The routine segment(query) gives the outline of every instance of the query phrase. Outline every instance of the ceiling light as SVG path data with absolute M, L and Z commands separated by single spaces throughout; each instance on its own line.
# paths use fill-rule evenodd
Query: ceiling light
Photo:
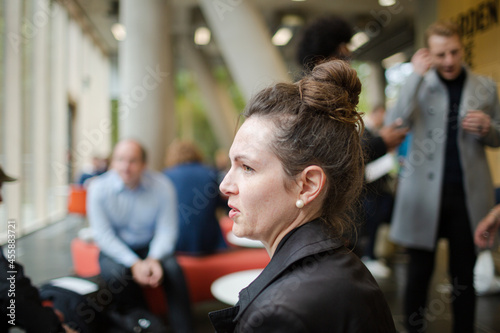
M 211 34 L 210 30 L 206 27 L 198 27 L 195 32 L 194 37 L 194 41 L 196 45 L 208 45 L 211 39 Z
M 352 37 L 350 42 L 348 45 L 348 49 L 352 52 L 354 51 L 369 41 L 369 38 L 367 34 L 363 32 L 358 32 Z
M 291 29 L 287 27 L 282 27 L 276 32 L 272 38 L 272 43 L 277 46 L 283 46 L 287 44 L 290 40 L 292 38 L 293 34 Z
M 396 4 L 396 0 L 378 0 L 379 5 L 382 6 L 387 7 L 392 6 Z
M 112 25 L 111 30 L 112 33 L 115 39 L 119 41 L 123 41 L 126 37 L 126 27 L 119 23 L 116 23 Z

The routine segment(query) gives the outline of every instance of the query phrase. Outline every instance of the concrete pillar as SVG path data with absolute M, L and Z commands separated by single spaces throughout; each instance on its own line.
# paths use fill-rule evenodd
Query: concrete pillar
M 367 97 L 370 107 L 373 108 L 379 105 L 385 105 L 385 87 L 386 83 L 384 73 L 384 69 L 380 62 L 367 62 L 370 67 L 370 74 L 367 79 L 367 86 L 365 89 L 367 92 Z M 372 110 L 362 110 L 365 112 L 368 112 Z
M 169 1 L 163 0 L 150 0 L 146 1 L 128 0 L 121 0 L 120 5 L 120 21 L 125 26 L 127 33 L 126 39 L 119 44 L 119 71 L 121 86 L 119 113 L 119 132 L 120 138 L 135 138 L 144 144 L 148 152 L 148 163 L 150 168 L 158 170 L 162 169 L 165 152 L 167 145 L 175 136 L 174 111 L 174 96 L 171 47 L 169 9 Z
M 213 76 L 209 65 L 206 60 L 200 52 L 194 48 L 190 40 L 184 39 L 182 43 L 181 53 L 185 55 L 187 64 L 196 79 L 205 103 L 207 112 L 207 116 L 220 147 L 229 148 L 233 140 L 234 135 L 238 118 L 234 105 L 227 91 L 220 86 Z
M 414 16 L 415 36 L 415 50 L 424 47 L 425 43 L 424 42 L 425 31 L 427 28 L 429 26 L 437 20 L 437 15 L 438 9 L 437 5 L 438 1 L 432 0 L 420 0 L 415 3 L 416 7 L 416 11 Z
M 6 173 L 17 178 L 22 177 L 22 145 L 21 141 L 22 137 L 21 100 L 21 72 L 22 50 L 23 37 L 21 31 L 22 2 L 18 1 L 6 1 L 4 4 L 5 31 L 4 48 L 4 62 L 3 66 L 4 70 L 3 80 L 4 98 L 4 124 L 9 124 L 5 128 L 3 147 L 5 152 L 5 158 L 3 168 Z M 14 183 L 5 183 L 3 190 L 6 212 L 7 219 L 15 219 L 18 224 L 15 229 L 19 229 L 21 221 L 21 179 Z
M 25 230 L 27 232 L 32 231 L 31 228 L 36 228 L 41 226 L 47 222 L 48 214 L 48 204 L 49 166 L 50 162 L 49 155 L 49 142 L 48 138 L 50 125 L 48 107 L 49 84 L 50 80 L 48 68 L 49 67 L 48 48 L 49 42 L 48 35 L 50 23 L 50 4 L 48 0 L 33 0 L 33 23 L 36 28 L 33 39 L 33 45 L 32 64 L 33 68 L 32 103 L 30 106 L 31 119 L 33 126 L 33 156 L 32 163 L 29 167 L 33 170 L 34 181 L 32 185 L 34 188 L 34 203 L 36 220 L 26 220 L 26 221 Z
M 215 37 L 230 71 L 247 101 L 257 92 L 269 85 L 276 82 L 290 82 L 291 79 L 284 62 L 276 47 L 272 45 L 270 35 L 262 16 L 256 9 L 251 1 L 234 0 L 228 1 L 200 0 L 199 3 L 203 13 Z
M 67 85 L 67 63 L 66 59 L 68 22 L 67 14 L 63 7 L 57 2 L 52 2 L 52 11 L 51 38 L 52 39 L 51 48 L 50 82 L 51 86 L 50 93 L 50 106 L 52 129 L 50 136 L 50 140 L 51 154 L 50 158 L 51 192 L 54 196 L 54 201 L 51 210 L 52 220 L 57 220 L 66 213 L 67 194 L 68 166 L 67 160 L 68 138 L 68 115 L 67 106 L 68 104 L 66 91 Z

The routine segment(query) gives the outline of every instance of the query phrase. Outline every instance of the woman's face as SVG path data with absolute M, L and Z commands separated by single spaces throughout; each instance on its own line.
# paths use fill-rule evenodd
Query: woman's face
M 300 210 L 294 205 L 299 196 L 298 188 L 293 181 L 288 192 L 285 188 L 285 182 L 286 176 L 280 161 L 270 148 L 269 144 L 274 138 L 273 132 L 274 126 L 271 122 L 259 117 L 254 116 L 246 120 L 237 133 L 229 153 L 231 167 L 220 186 L 220 190 L 228 197 L 228 204 L 231 209 L 228 216 L 234 220 L 233 231 L 237 237 L 245 237 L 262 241 L 266 247 L 271 245 L 298 216 Z

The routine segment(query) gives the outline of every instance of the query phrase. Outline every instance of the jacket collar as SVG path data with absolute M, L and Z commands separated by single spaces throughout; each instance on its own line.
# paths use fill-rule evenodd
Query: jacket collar
M 434 68 L 433 68 L 429 70 L 425 76 L 425 79 L 428 83 L 430 87 L 435 89 L 439 88 L 443 90 L 445 92 L 446 88 L 444 84 L 439 77 L 439 75 L 436 69 Z M 466 76 L 466 77 L 465 81 L 466 83 L 471 73 L 469 67 L 465 64 L 463 64 L 462 67 L 465 72 Z
M 112 180 L 111 187 L 116 194 L 123 192 L 132 191 L 140 191 L 145 190 L 149 185 L 150 187 L 151 182 L 148 178 L 148 171 L 144 171 L 141 177 L 141 179 L 138 185 L 133 190 L 126 186 L 125 184 L 117 172 L 113 169 L 112 169 L 107 172 Z
M 325 230 L 327 227 L 321 220 L 314 220 L 290 232 L 280 243 L 272 259 L 260 275 L 247 287 L 242 290 L 239 295 L 239 301 L 237 304 L 239 311 L 234 320 L 238 320 L 253 301 L 264 289 L 280 276 L 280 274 L 288 268 L 294 263 L 306 257 L 330 250 L 337 249 L 343 246 L 342 242 L 338 239 L 331 238 Z
M 463 64 L 463 68 L 466 74 L 465 81 L 463 86 L 462 97 L 460 104 L 459 114 L 460 118 L 465 117 L 469 109 L 480 109 L 484 106 L 481 103 L 482 99 L 477 98 L 477 92 L 479 88 L 488 90 L 488 83 L 482 77 L 474 75 L 470 69 L 466 64 Z M 425 77 L 432 91 L 440 91 L 445 92 L 446 88 L 444 84 L 440 79 L 436 70 L 432 68 Z M 459 127 L 459 131 L 461 131 L 461 127 Z

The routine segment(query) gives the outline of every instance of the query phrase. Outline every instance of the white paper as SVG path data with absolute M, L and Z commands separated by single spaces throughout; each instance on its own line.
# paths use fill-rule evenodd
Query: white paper
M 98 290 L 98 284 L 80 278 L 72 277 L 62 277 L 55 279 L 51 280 L 50 284 L 62 288 L 73 291 L 79 294 L 84 295 L 92 293 Z
M 392 154 L 388 153 L 381 157 L 369 163 L 365 167 L 365 179 L 367 183 L 373 182 L 374 181 L 389 173 L 395 166 L 394 162 L 394 158 Z

